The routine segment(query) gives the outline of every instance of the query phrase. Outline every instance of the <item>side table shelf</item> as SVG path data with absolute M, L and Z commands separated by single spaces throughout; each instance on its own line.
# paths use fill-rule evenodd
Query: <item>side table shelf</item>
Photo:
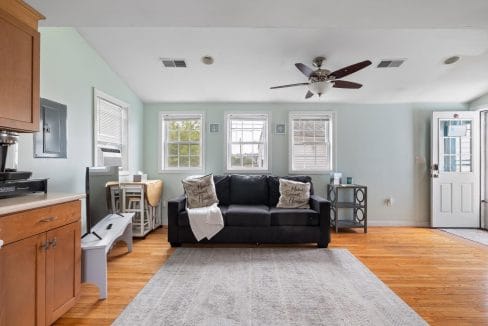
M 365 233 L 367 233 L 367 186 L 350 184 L 341 184 L 335 185 L 330 183 L 327 187 L 327 198 L 331 204 L 331 223 L 337 233 L 340 228 L 363 228 Z M 339 219 L 339 209 L 352 209 L 352 217 L 347 219 Z M 344 201 L 344 198 L 340 198 L 340 191 L 352 190 L 352 201 Z

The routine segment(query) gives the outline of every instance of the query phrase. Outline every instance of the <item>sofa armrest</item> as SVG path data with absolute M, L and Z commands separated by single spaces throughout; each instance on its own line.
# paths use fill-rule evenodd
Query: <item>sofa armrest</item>
M 171 208 L 175 209 L 177 213 L 185 210 L 186 206 L 186 197 L 183 193 L 182 195 L 168 201 L 168 211 Z
M 310 207 L 319 213 L 320 237 L 318 244 L 319 247 L 327 247 L 330 240 L 330 202 L 322 197 L 313 194 L 310 198 Z
M 178 197 L 168 201 L 168 241 L 171 243 L 178 243 L 178 216 L 180 212 L 185 210 L 186 204 L 186 195 L 182 195 Z
M 326 214 L 330 219 L 330 202 L 327 200 L 319 196 L 315 195 L 311 195 L 310 198 L 310 208 L 316 211 L 321 215 L 324 213 L 328 213 Z

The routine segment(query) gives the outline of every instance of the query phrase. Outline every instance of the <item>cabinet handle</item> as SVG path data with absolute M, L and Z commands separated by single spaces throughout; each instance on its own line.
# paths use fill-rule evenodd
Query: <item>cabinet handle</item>
M 0 249 L 1 249 L 4 243 L 4 241 L 2 240 L 0 240 Z
M 39 249 L 42 250 L 47 251 L 49 248 L 49 243 L 47 242 L 45 242 L 39 246 Z
M 55 220 L 57 218 L 53 216 L 50 217 L 48 217 L 40 220 L 39 222 L 45 223 L 46 222 L 51 222 Z
M 57 244 L 57 239 L 56 237 L 51 240 L 49 240 L 47 245 L 48 247 L 50 246 L 51 248 L 55 248 Z

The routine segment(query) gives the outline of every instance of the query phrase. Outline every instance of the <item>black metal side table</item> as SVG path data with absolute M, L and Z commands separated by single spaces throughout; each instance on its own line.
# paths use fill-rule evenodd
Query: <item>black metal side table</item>
M 363 228 L 365 233 L 367 233 L 367 186 L 351 184 L 329 184 L 327 187 L 327 198 L 331 204 L 331 221 L 333 228 L 334 226 L 337 233 L 340 228 Z M 339 194 L 340 190 L 352 190 L 352 200 L 346 201 L 339 201 Z M 339 208 L 352 209 L 352 218 L 344 219 L 339 219 Z

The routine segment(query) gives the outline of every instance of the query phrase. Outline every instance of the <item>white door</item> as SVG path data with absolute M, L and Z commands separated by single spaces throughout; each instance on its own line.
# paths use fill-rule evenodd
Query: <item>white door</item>
M 480 147 L 479 143 L 480 139 L 479 112 L 471 111 L 463 111 L 459 112 L 434 112 L 432 123 L 431 190 L 431 227 L 455 227 L 480 228 Z

